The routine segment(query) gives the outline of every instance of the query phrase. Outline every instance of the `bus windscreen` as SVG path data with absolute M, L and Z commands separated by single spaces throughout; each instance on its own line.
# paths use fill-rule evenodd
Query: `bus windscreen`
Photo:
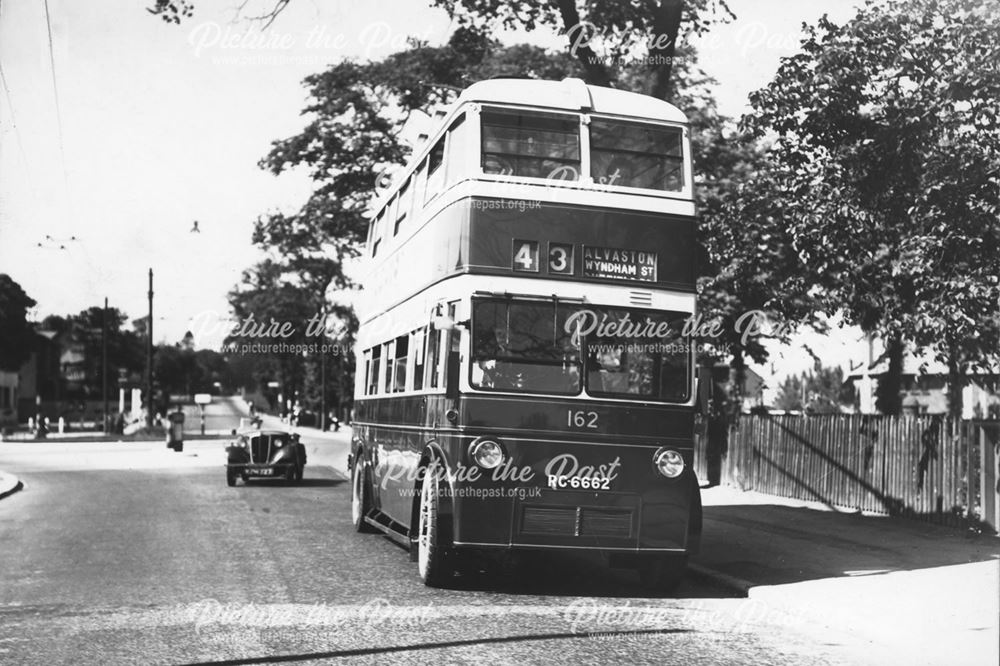
M 587 393 L 594 396 L 622 398 L 642 398 L 660 401 L 683 402 L 688 399 L 690 383 L 690 341 L 681 336 L 687 314 L 657 311 L 645 311 L 604 307 L 596 307 L 591 310 L 594 314 L 586 318 L 597 322 L 584 338 L 586 345 Z M 581 321 L 580 326 L 589 326 L 586 322 Z
M 491 390 L 570 394 L 579 394 L 581 382 L 580 347 L 566 330 L 567 309 L 550 302 L 544 303 L 487 300 L 475 302 L 473 313 L 473 355 L 471 383 L 475 388 Z
M 489 299 L 474 301 L 472 324 L 472 358 L 470 382 L 473 388 L 484 390 L 576 395 L 586 388 L 588 396 L 684 403 L 689 398 L 690 372 L 690 342 L 681 336 L 687 314 L 682 313 L 560 303 Z

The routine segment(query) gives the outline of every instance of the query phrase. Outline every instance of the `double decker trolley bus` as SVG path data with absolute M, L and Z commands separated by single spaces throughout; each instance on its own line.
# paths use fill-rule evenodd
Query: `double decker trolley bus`
M 608 555 L 611 566 L 636 567 L 647 584 L 667 589 L 678 581 L 702 531 L 700 491 L 692 468 L 694 425 L 694 350 L 682 331 L 695 306 L 695 237 L 690 144 L 685 116 L 674 106 L 652 97 L 567 80 L 491 80 L 474 84 L 461 94 L 378 201 L 366 245 L 368 265 L 358 339 L 351 467 L 353 522 L 357 531 L 381 530 L 408 547 L 426 585 L 445 586 L 472 551 L 598 551 Z

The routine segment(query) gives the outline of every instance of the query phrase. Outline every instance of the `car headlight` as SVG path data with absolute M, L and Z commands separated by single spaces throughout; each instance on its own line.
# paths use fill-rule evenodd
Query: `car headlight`
M 504 450 L 498 442 L 490 439 L 477 439 L 470 445 L 469 454 L 473 461 L 478 465 L 484 469 L 493 469 L 501 465 L 505 458 Z
M 653 460 L 655 468 L 666 478 L 675 478 L 681 475 L 684 469 L 685 464 L 682 456 L 679 452 L 671 449 L 660 449 L 655 454 Z

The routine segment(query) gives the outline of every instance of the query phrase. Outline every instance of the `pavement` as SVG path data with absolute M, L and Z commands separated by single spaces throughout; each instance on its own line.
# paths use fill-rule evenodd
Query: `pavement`
M 868 639 L 872 650 L 885 650 L 887 655 L 920 654 L 919 664 L 1000 663 L 1000 537 L 963 531 L 922 522 L 831 510 L 824 505 L 721 487 L 703 489 L 705 521 L 700 553 L 691 560 L 692 573 L 710 578 L 758 602 L 758 613 L 781 614 L 789 619 Z
M 20 490 L 23 486 L 20 480 L 15 476 L 0 470 L 0 499 L 8 496 Z
M 917 521 L 837 511 L 820 504 L 721 487 L 703 489 L 704 527 L 700 553 L 691 559 L 691 573 L 756 601 L 756 612 L 827 629 L 834 635 L 848 633 L 869 642 L 873 657 L 882 651 L 887 659 L 903 654 L 920 654 L 916 663 L 1000 663 L 1000 538 Z M 298 426 L 292 430 L 317 438 L 342 440 L 351 434 L 346 426 L 336 433 Z M 16 478 L 0 471 L 0 498 L 21 487 Z M 289 428 L 278 416 L 262 415 L 264 427 Z

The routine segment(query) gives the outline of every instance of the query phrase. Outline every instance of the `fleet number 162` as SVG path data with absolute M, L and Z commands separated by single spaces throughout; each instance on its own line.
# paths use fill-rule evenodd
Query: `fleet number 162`
M 567 410 L 567 426 L 572 427 L 581 428 L 596 429 L 599 427 L 598 422 L 599 418 L 598 413 L 594 411 L 574 410 Z

